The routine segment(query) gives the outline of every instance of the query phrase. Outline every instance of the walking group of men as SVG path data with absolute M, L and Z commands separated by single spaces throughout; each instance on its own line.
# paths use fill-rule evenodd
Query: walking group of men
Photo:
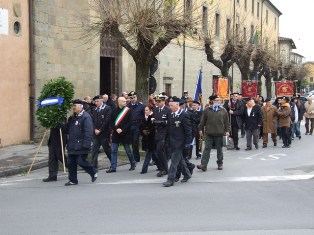
M 289 148 L 293 137 L 301 138 L 300 123 L 304 114 L 306 118 L 306 134 L 312 134 L 314 125 L 314 105 L 311 98 L 304 104 L 299 101 L 297 96 L 291 102 L 288 97 L 279 97 L 273 106 L 269 98 L 263 101 L 258 98 L 249 100 L 245 102 L 238 93 L 233 93 L 228 101 L 223 106 L 221 99 L 215 95 L 209 97 L 209 103 L 203 112 L 198 101 L 194 101 L 185 94 L 181 99 L 177 97 L 169 97 L 163 92 L 151 99 L 147 107 L 137 100 L 137 93 L 133 91 L 127 94 L 125 93 L 115 101 L 99 95 L 93 98 L 93 102 L 85 97 L 85 101 L 77 99 L 73 101 L 73 114 L 64 125 L 51 129 L 50 136 L 48 143 L 49 149 L 49 175 L 43 182 L 57 181 L 58 161 L 62 159 L 62 148 L 66 147 L 68 151 L 67 160 L 67 165 L 69 173 L 69 180 L 65 186 L 78 184 L 77 173 L 77 165 L 81 166 L 91 177 L 92 183 L 97 179 L 98 163 L 98 153 L 101 145 L 110 161 L 110 168 L 105 172 L 110 173 L 116 172 L 117 168 L 118 150 L 119 144 L 124 147 L 130 163 L 130 171 L 135 170 L 136 163 L 140 161 L 139 145 L 142 138 L 142 147 L 146 154 L 142 167 L 141 174 L 147 173 L 148 167 L 154 163 L 158 170 L 157 177 L 167 176 L 167 181 L 162 184 L 166 187 L 171 186 L 180 179 L 181 173 L 183 177 L 182 182 L 187 182 L 191 177 L 195 165 L 189 162 L 191 158 L 194 143 L 196 143 L 196 155 L 197 159 L 201 158 L 201 164 L 196 167 L 203 171 L 207 170 L 211 149 L 217 148 L 217 170 L 223 170 L 223 137 L 228 135 L 232 138 L 235 150 L 239 150 L 239 144 L 238 132 L 242 129 L 241 136 L 246 135 L 247 145 L 246 151 L 252 150 L 252 138 L 255 148 L 259 149 L 258 138 L 263 137 L 263 147 L 266 148 L 268 143 L 268 134 L 270 133 L 275 146 L 277 145 L 277 132 L 284 142 L 283 148 Z M 57 131 L 61 128 L 65 145 L 60 147 L 60 136 Z M 202 138 L 205 142 L 204 154 L 201 154 Z M 92 163 L 88 162 L 87 157 L 91 150 L 92 156 Z M 171 161 L 170 167 L 167 166 L 170 159 Z

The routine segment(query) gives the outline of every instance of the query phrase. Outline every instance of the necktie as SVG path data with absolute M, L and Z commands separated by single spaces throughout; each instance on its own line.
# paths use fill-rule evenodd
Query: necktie
M 100 112 L 100 108 L 97 108 L 97 112 L 99 113 Z
M 163 109 L 159 108 L 159 112 L 163 111 L 161 110 Z

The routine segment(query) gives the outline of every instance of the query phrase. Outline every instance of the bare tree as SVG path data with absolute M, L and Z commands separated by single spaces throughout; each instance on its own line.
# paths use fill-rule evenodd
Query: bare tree
M 190 1 L 184 0 L 184 4 L 183 2 L 175 0 L 92 0 L 91 7 L 95 12 L 95 15 L 91 20 L 88 16 L 83 24 L 84 30 L 84 37 L 89 38 L 98 38 L 103 35 L 107 35 L 114 38 L 119 42 L 121 46 L 125 48 L 132 57 L 136 65 L 136 90 L 140 99 L 147 100 L 148 94 L 148 84 L 149 68 L 153 60 L 171 41 L 181 35 L 185 35 L 189 37 L 194 35 L 189 33 L 194 30 L 200 23 L 200 7 Z

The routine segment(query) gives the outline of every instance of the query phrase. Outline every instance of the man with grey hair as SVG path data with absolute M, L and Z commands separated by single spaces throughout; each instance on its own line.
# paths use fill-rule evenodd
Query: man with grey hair
M 101 97 L 103 98 L 103 102 L 106 104 L 109 98 L 110 97 L 106 94 L 105 94 Z
M 171 149 L 171 164 L 169 169 L 167 181 L 163 183 L 163 187 L 169 187 L 174 185 L 175 179 L 176 174 L 179 163 L 183 164 L 182 165 L 182 172 L 184 177 L 181 181 L 182 183 L 186 182 L 191 178 L 191 174 L 189 170 L 183 157 L 183 150 L 188 153 L 190 150 L 190 144 L 192 141 L 192 128 L 190 120 L 189 115 L 181 109 L 179 105 L 180 103 L 180 99 L 174 96 L 169 101 L 169 105 L 172 112 L 170 117 L 169 130 L 169 134 Z

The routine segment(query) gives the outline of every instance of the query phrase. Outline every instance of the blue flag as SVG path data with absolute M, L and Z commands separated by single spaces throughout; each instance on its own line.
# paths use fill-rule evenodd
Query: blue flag
M 202 104 L 202 69 L 199 70 L 199 71 L 196 87 L 194 98 L 194 101 L 196 101 L 200 102 L 201 106 Z

